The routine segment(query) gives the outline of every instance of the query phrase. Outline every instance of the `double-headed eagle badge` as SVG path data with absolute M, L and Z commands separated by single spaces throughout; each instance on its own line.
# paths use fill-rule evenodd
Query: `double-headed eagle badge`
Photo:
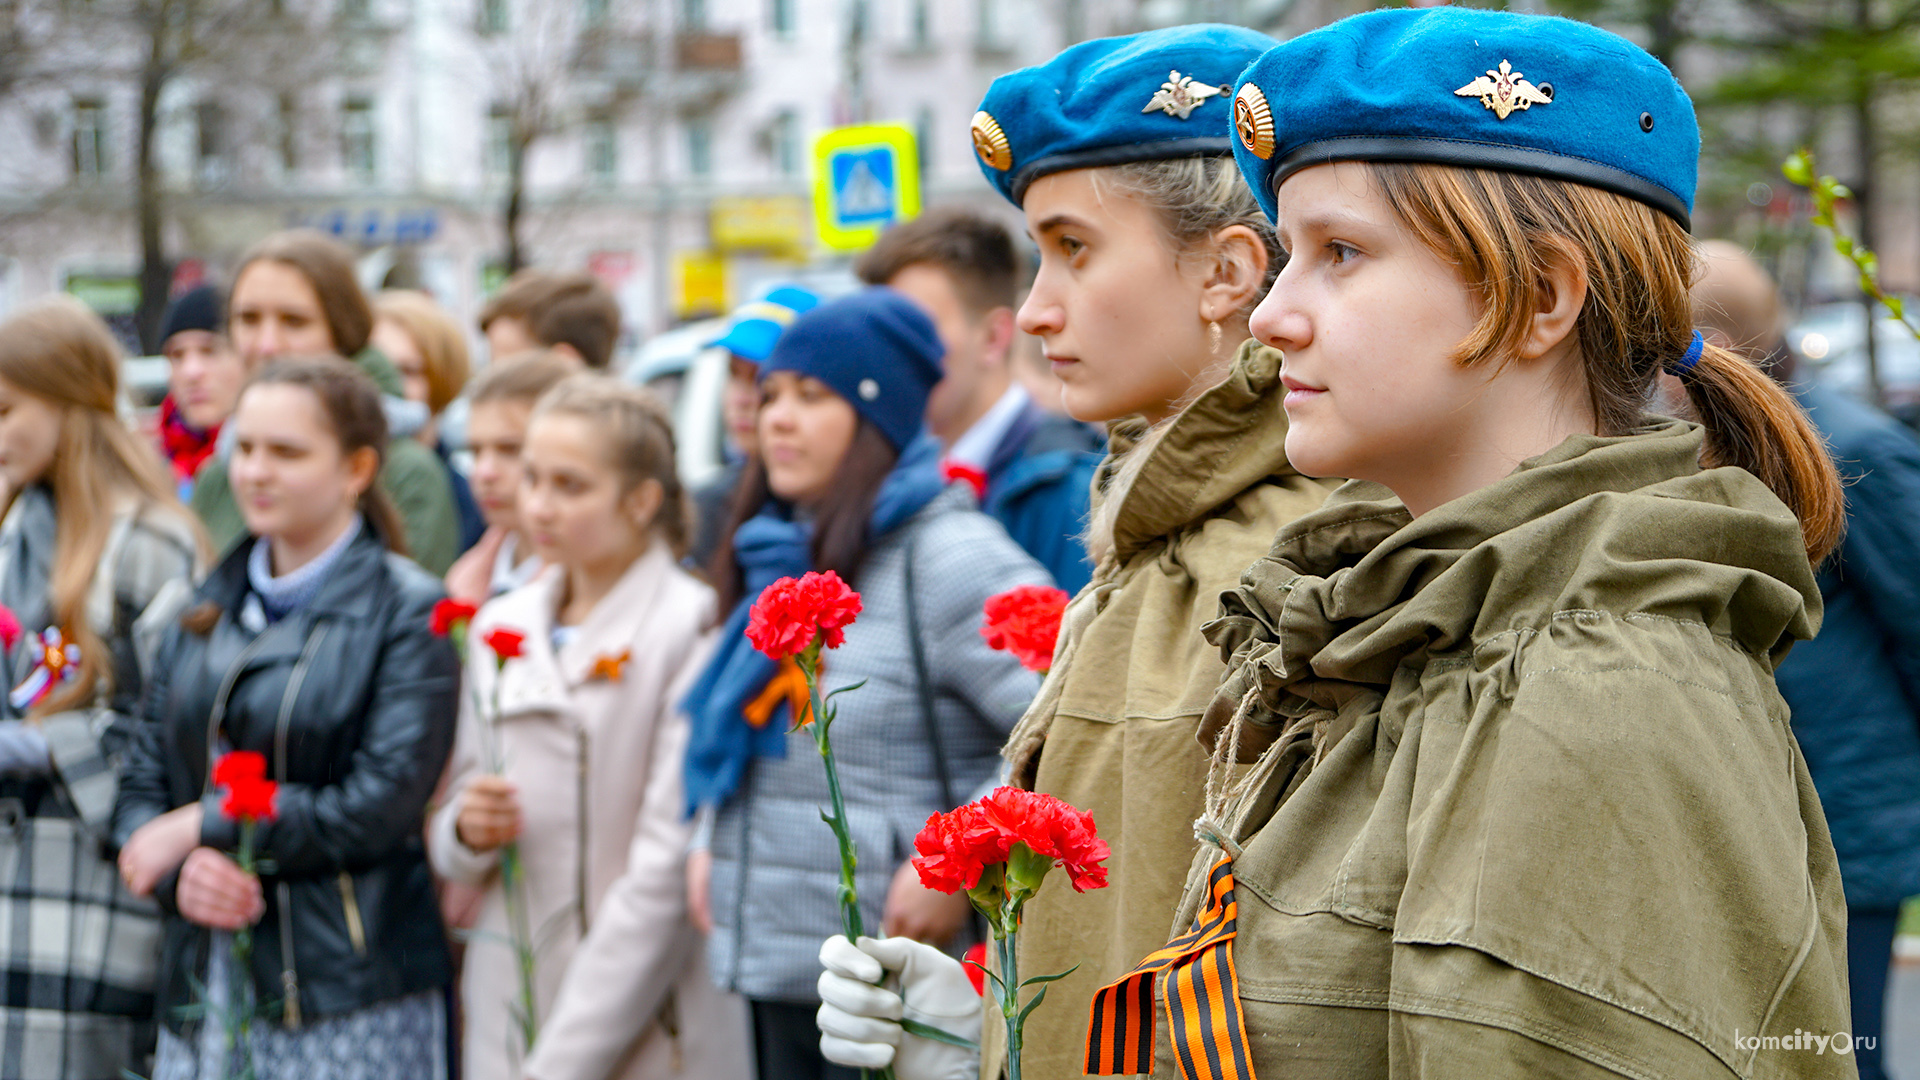
M 1512 71 L 1509 62 L 1503 59 L 1496 70 L 1491 69 L 1465 86 L 1453 91 L 1458 96 L 1479 98 L 1484 107 L 1493 111 L 1498 119 L 1503 120 L 1512 112 L 1529 110 L 1533 104 L 1550 104 L 1554 98 L 1551 84 L 1543 83 L 1537 86 L 1525 79 L 1521 73 Z
M 1193 111 L 1207 100 L 1231 89 L 1207 84 L 1197 83 L 1189 76 L 1183 76 L 1175 69 L 1140 112 L 1149 113 L 1157 109 L 1183 120 L 1187 119 Z

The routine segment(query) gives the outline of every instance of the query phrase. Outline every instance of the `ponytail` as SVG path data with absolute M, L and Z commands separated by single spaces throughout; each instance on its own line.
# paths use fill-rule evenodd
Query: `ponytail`
M 1846 510 L 1842 483 L 1821 435 L 1794 399 L 1757 365 L 1740 355 L 1708 343 L 1696 364 L 1679 375 L 1693 409 L 1708 434 L 1701 464 L 1709 467 L 1732 466 L 1743 468 L 1763 481 L 1799 518 L 1808 555 L 1816 565 L 1837 547 L 1845 530 Z
M 1618 436 L 1644 428 L 1657 375 L 1685 354 L 1694 334 L 1690 288 L 1700 269 L 1692 239 L 1674 219 L 1637 200 L 1575 183 L 1520 173 L 1424 164 L 1386 163 L 1367 167 L 1387 202 L 1428 247 L 1457 268 L 1484 308 L 1454 357 L 1463 367 L 1504 361 L 1543 305 L 1544 276 L 1537 269 L 1573 258 L 1583 262 L 1589 291 L 1575 329 L 1597 433 Z M 1680 376 L 1706 434 L 1703 467 L 1739 466 L 1760 479 L 1799 519 L 1809 560 L 1818 564 L 1837 546 L 1846 524 L 1842 484 L 1824 442 L 1796 401 L 1756 364 L 1710 344 Z

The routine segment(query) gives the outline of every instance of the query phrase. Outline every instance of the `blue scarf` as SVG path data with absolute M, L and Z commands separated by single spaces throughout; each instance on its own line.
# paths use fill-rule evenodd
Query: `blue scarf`
M 735 557 L 743 571 L 744 595 L 723 626 L 717 651 L 681 704 L 692 724 L 684 774 L 688 813 L 725 802 L 736 790 L 752 757 L 785 758 L 790 717 L 788 707 L 781 705 L 770 722 L 756 729 L 743 716 L 744 705 L 756 698 L 774 676 L 779 665 L 756 650 L 744 635 L 750 607 L 766 587 L 782 577 L 798 576 L 811 570 L 811 523 L 791 520 L 790 510 L 771 499 L 761 512 L 741 525 L 733 537 Z M 901 526 L 942 492 L 945 485 L 939 470 L 940 444 L 925 434 L 908 446 L 877 493 L 868 528 L 869 545 Z

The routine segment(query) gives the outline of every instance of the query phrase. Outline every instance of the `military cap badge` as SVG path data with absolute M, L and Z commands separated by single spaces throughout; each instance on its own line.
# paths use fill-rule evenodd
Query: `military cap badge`
M 984 163 L 995 170 L 1004 171 L 1012 166 L 1012 158 L 1010 144 L 1000 125 L 990 114 L 984 111 L 977 111 L 971 122 L 971 135 L 974 149 Z
M 1250 80 L 1242 86 L 1234 101 L 1234 120 L 1236 133 L 1245 148 L 1261 161 L 1271 158 L 1275 149 L 1275 132 L 1270 107 L 1262 90 Z
M 1485 108 L 1494 111 L 1498 119 L 1504 120 L 1511 112 L 1528 110 L 1534 104 L 1550 104 L 1554 98 L 1551 83 L 1534 84 L 1526 80 L 1520 72 L 1512 72 L 1509 61 L 1502 59 L 1497 70 L 1490 69 L 1465 86 L 1454 91 L 1456 96 L 1478 97 Z
M 1195 109 L 1227 88 L 1195 82 L 1191 76 L 1183 76 L 1174 69 L 1141 112 L 1150 113 L 1157 109 L 1183 120 L 1187 119 Z

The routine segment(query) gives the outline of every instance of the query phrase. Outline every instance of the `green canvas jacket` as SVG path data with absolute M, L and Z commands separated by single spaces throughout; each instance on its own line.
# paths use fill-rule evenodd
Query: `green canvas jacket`
M 1575 436 L 1497 483 L 1413 519 L 1385 488 L 1354 481 L 1284 532 L 1227 596 L 1209 634 L 1232 662 L 1211 716 L 1239 711 L 1242 755 L 1270 744 L 1206 825 L 1220 840 L 1196 865 L 1233 852 L 1239 909 L 1234 953 L 1256 1071 L 1289 1080 L 1535 1077 L 1853 1077 L 1853 1056 L 1779 1045 L 1800 1030 L 1824 1036 L 1849 1030 L 1844 903 L 1829 833 L 1772 674 L 1792 643 L 1816 633 L 1821 602 L 1796 518 L 1755 476 L 1737 468 L 1700 468 L 1701 428 L 1664 421 L 1629 437 Z M 1164 1022 L 1157 1034 L 1159 1067 L 1175 1076 Z M 1189 890 L 1182 917 L 1190 920 L 1200 896 Z
M 1096 481 L 1095 505 L 1119 498 L 1112 549 L 1068 608 L 1050 675 L 1006 747 L 1015 782 L 1090 811 L 1111 850 L 1109 887 L 1080 895 L 1056 872 L 1026 907 L 1018 960 L 1022 977 L 1078 970 L 1050 987 L 1046 1001 L 1027 1026 L 1022 1068 L 1029 1079 L 1082 1076 L 1088 1009 L 1094 992 L 1167 940 L 1195 847 L 1193 823 L 1201 808 L 1207 760 L 1194 735 L 1225 668 L 1200 631 L 1246 566 L 1267 550 L 1280 526 L 1319 507 L 1335 485 L 1300 476 L 1287 461 L 1279 353 L 1250 341 L 1241 346 L 1229 375 L 1170 422 L 1125 490 L 1109 490 L 1133 441 L 1120 431 Z M 997 1077 L 1004 1054 L 1004 1031 L 988 1024 L 984 1074 Z

